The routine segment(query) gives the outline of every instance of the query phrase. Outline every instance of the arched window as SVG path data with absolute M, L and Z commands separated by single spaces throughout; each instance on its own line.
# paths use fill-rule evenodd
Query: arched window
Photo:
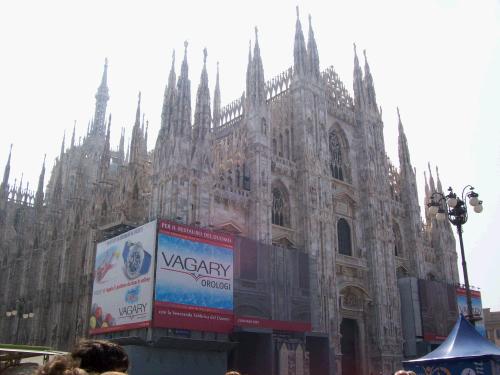
M 273 195 L 272 214 L 272 224 L 283 226 L 289 226 L 289 212 L 288 201 L 287 196 L 285 192 L 278 188 L 273 188 L 272 195 Z
M 403 250 L 402 239 L 400 230 L 399 226 L 395 221 L 393 224 L 394 244 L 394 252 L 395 256 L 402 256 L 403 254 Z
M 344 180 L 344 174 L 342 160 L 342 154 L 341 145 L 338 137 L 335 131 L 331 131 L 329 135 L 329 141 L 330 163 L 330 168 L 332 176 L 333 177 L 340 180 Z
M 273 155 L 277 155 L 277 143 L 276 138 L 273 138 L 272 141 L 272 147 Z
M 341 218 L 338 222 L 337 225 L 338 245 L 340 254 L 352 256 L 352 252 L 351 233 L 350 227 L 348 223 L 345 219 Z
M 279 155 L 280 157 L 284 157 L 284 150 L 283 137 L 281 133 L 279 135 Z

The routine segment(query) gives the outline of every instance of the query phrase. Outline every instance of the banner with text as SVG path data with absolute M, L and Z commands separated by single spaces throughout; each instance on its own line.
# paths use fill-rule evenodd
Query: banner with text
M 471 296 L 472 308 L 475 321 L 475 328 L 482 336 L 486 337 L 486 332 L 483 315 L 481 295 L 480 291 L 476 290 L 471 290 Z M 458 308 L 460 313 L 467 317 L 468 314 L 466 292 L 465 288 L 461 287 L 457 287 L 456 291 Z
M 156 221 L 153 221 L 97 245 L 93 287 L 92 306 L 90 320 L 90 334 L 96 334 L 140 328 L 149 327 L 152 319 L 153 276 L 153 267 L 155 260 Z
M 156 269 L 154 327 L 159 327 L 188 329 L 217 332 L 231 332 L 233 325 L 233 236 L 208 230 L 165 221 L 161 221 L 158 230 L 158 253 Z

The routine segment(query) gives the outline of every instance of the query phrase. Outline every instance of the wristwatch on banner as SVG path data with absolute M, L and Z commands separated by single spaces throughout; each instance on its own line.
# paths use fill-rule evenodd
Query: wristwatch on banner
M 134 279 L 138 277 L 147 273 L 151 264 L 151 255 L 143 249 L 142 244 L 139 242 L 134 243 L 132 242 L 126 241 L 122 255 L 124 261 L 125 271 L 125 275 L 130 279 Z

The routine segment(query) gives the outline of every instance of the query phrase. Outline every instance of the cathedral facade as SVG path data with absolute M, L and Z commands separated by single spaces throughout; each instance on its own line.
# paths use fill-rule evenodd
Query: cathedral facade
M 87 336 L 96 243 L 117 226 L 135 227 L 157 218 L 228 232 L 266 244 L 294 249 L 308 255 L 312 331 L 326 333 L 336 369 L 342 369 L 342 358 L 357 356 L 360 373 L 391 372 L 401 362 L 403 342 L 398 277 L 409 276 L 457 284 L 458 276 L 455 243 L 449 223 L 439 223 L 419 207 L 415 172 L 398 110 L 399 168 L 394 167 L 386 155 L 381 108 L 377 105 L 374 81 L 365 53 L 362 68 L 355 47 L 352 96 L 331 67 L 320 71 L 319 54 L 310 20 L 306 39 L 300 21 L 297 17 L 292 66 L 273 79 L 266 79 L 256 31 L 254 45 L 249 52 L 244 95 L 222 108 L 218 72 L 212 101 L 205 66 L 196 93 L 194 116 L 191 105 L 191 86 L 188 73 L 187 42 L 178 76 L 173 58 L 162 107 L 161 127 L 153 150 L 147 150 L 148 127 L 141 115 L 140 93 L 130 144 L 126 145 L 123 131 L 118 147 L 110 147 L 111 118 L 106 109 L 109 98 L 106 63 L 96 97 L 95 113 L 82 140 L 63 140 L 60 153 L 46 184 L 44 160 L 37 188 L 10 182 L 10 153 L 0 188 L 0 342 L 19 342 L 68 349 L 78 337 Z M 428 171 L 425 204 L 434 191 L 442 191 L 441 182 Z M 15 309 L 28 319 L 6 319 L 6 313 Z

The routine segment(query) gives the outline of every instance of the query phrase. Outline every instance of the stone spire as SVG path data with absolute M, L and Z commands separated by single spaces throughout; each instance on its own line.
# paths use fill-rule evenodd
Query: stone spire
M 44 190 L 43 192 L 44 187 L 45 169 L 46 155 L 45 153 L 40 175 L 39 177 L 37 189 L 35 197 L 35 208 L 38 209 L 42 207 L 43 206 L 44 196 Z
M 76 124 L 76 120 L 74 120 L 74 124 L 71 140 L 71 147 L 72 149 L 75 145 L 75 140 Z
M 375 89 L 374 88 L 373 80 L 367 58 L 366 51 L 365 49 L 363 52 L 364 53 L 365 61 L 365 75 L 364 84 L 365 86 L 367 103 L 370 108 L 376 112 L 378 111 L 378 107 L 376 101 Z
M 409 152 L 407 140 L 401 120 L 399 108 L 397 108 L 398 120 L 398 130 L 399 134 L 398 137 L 398 149 L 400 169 L 402 174 L 412 173 L 413 170 L 411 165 L 410 156 L 410 152 Z
M 62 184 L 63 176 L 63 164 L 65 144 L 65 133 L 64 133 L 62 142 L 61 147 L 60 155 L 58 164 L 59 166 L 53 190 L 52 197 L 52 202 L 55 208 L 56 208 L 60 205 L 62 201 L 62 197 L 63 183 Z
M 130 156 L 129 163 L 137 162 L 140 153 L 141 147 L 141 140 L 142 136 L 141 131 L 141 111 L 140 107 L 141 103 L 141 91 L 138 94 L 138 102 L 136 112 L 136 116 L 135 121 L 132 132 L 132 136 L 130 144 Z
M 1 185 L 0 193 L 2 193 L 5 191 L 7 191 L 8 182 L 10 173 L 10 167 L 12 148 L 13 144 L 11 144 L 10 147 L 8 159 L 5 167 L 4 172 L 3 179 Z
M 168 132 L 172 125 L 172 115 L 175 109 L 176 91 L 175 55 L 175 49 L 172 53 L 172 62 L 167 84 L 165 88 L 163 104 L 161 118 L 161 129 L 163 129 L 163 132 Z
M 110 138 L 111 120 L 112 118 L 110 113 L 109 116 L 107 131 L 104 146 L 103 153 L 102 151 L 99 169 L 99 177 L 102 182 L 107 176 L 107 175 L 109 168 L 111 155 L 110 152 Z
M 436 166 L 436 170 L 437 186 L 437 191 L 441 193 L 443 193 L 442 185 L 440 179 L 439 173 L 438 166 Z
M 219 80 L 219 62 L 217 62 L 217 67 L 216 82 L 214 91 L 213 110 L 213 127 L 216 127 L 220 125 L 221 103 L 221 98 Z
M 255 26 L 255 41 L 253 57 L 252 66 L 252 79 L 251 85 L 254 87 L 253 96 L 251 99 L 251 103 L 257 107 L 261 105 L 265 104 L 266 99 L 265 95 L 265 81 L 264 74 L 263 65 L 260 53 L 260 49 L 258 39 L 258 30 Z
M 359 62 L 356 49 L 356 45 L 357 44 L 353 43 L 354 51 L 354 61 L 353 84 L 353 89 L 354 93 L 355 105 L 359 108 L 363 107 L 365 103 L 363 83 L 363 74 Z
M 200 81 L 197 92 L 194 120 L 194 139 L 195 141 L 204 139 L 210 130 L 211 119 L 210 98 L 208 83 L 208 77 L 206 67 L 207 51 L 206 47 L 203 51 L 204 55 L 204 62 L 201 74 Z
M 430 163 L 428 163 L 429 176 L 429 180 L 430 194 L 436 192 L 436 189 L 434 181 L 432 174 Z
M 92 134 L 103 135 L 105 134 L 105 119 L 107 103 L 109 99 L 109 91 L 107 85 L 107 77 L 108 61 L 106 57 L 105 62 L 104 69 L 100 85 L 95 96 L 96 100 L 95 113 L 91 131 Z
M 294 71 L 295 75 L 300 76 L 304 76 L 308 73 L 307 62 L 307 52 L 303 33 L 299 16 L 299 9 L 297 5 L 296 9 L 297 15 L 295 36 L 294 47 Z
M 317 46 L 315 39 L 314 34 L 312 27 L 311 15 L 309 15 L 309 28 L 307 48 L 308 56 L 308 61 L 309 71 L 312 77 L 319 80 L 320 76 L 319 57 Z
M 125 129 L 123 126 L 121 129 L 121 132 L 119 144 L 119 153 L 120 159 L 123 164 L 125 156 L 124 153 L 124 143 L 125 133 Z
M 191 135 L 191 100 L 190 81 L 188 75 L 188 71 L 187 52 L 188 42 L 185 40 L 184 45 L 185 49 L 184 54 L 184 58 L 181 67 L 181 71 L 179 79 L 177 83 L 177 94 L 176 109 L 177 113 L 176 130 L 176 134 L 185 139 L 190 139 Z
M 248 100 L 252 97 L 254 96 L 253 91 L 252 79 L 253 73 L 252 58 L 251 43 L 251 39 L 249 42 L 249 48 L 248 59 L 246 75 L 246 96 Z

